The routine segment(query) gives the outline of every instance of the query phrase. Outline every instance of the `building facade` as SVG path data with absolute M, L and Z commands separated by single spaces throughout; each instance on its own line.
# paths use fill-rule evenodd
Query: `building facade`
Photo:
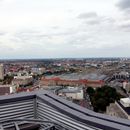
M 121 99 L 119 100 L 121 101 L 116 101 L 115 103 L 111 103 L 107 108 L 106 113 L 111 116 L 115 116 L 119 118 L 123 118 L 128 119 L 130 120 L 130 98 L 123 98 Z
M 47 78 L 43 77 L 40 82 L 41 87 L 42 85 L 45 86 L 83 86 L 97 88 L 97 87 L 101 87 L 106 83 L 102 80 L 89 80 L 85 79 L 73 80 L 57 78 L 53 77 L 54 78 Z
M 0 64 L 0 80 L 3 80 L 4 78 L 4 65 L 2 64 Z

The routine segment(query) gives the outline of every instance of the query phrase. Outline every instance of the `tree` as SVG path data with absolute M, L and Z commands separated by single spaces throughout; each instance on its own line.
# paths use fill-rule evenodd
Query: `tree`
M 99 112 L 99 111 L 103 111 L 103 112 L 105 111 L 107 106 L 111 103 L 115 102 L 115 100 L 119 100 L 122 96 L 118 93 L 117 94 L 116 89 L 109 86 L 105 86 L 101 88 L 97 88 L 95 91 L 93 88 L 89 87 L 87 90 L 88 93 L 90 97 L 92 105 L 93 105 L 94 109 L 94 111 Z
M 4 78 L 3 82 L 5 83 L 3 84 L 10 84 L 12 82 L 13 78 L 14 77 L 7 74 Z
M 101 98 L 99 98 L 99 99 L 95 101 L 93 105 L 94 105 L 94 111 L 98 112 L 99 111 L 105 111 L 106 109 L 107 103 L 105 99 Z
M 95 92 L 95 91 L 92 87 L 88 87 L 86 91 L 89 95 L 89 96 L 93 96 Z

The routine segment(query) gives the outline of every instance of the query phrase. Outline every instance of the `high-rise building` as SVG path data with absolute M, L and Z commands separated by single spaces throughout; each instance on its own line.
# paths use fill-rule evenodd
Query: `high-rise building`
M 4 65 L 2 64 L 0 64 L 0 80 L 3 80 L 4 78 Z

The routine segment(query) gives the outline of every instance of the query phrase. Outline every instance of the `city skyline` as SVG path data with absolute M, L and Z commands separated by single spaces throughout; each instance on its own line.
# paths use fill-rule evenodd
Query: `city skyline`
M 31 0 L 0 0 L 0 15 L 1 19 L 0 24 L 0 59 L 18 59 L 53 58 L 76 58 L 99 57 L 130 57 L 129 51 L 130 49 L 130 0 L 111 0 L 107 1 L 101 0 L 54 0 L 37 0 L 39 1 Z

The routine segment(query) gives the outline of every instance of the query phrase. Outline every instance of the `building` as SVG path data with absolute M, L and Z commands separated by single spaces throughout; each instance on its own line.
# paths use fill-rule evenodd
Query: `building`
M 121 97 L 120 102 L 125 108 L 130 107 L 130 98 L 122 98 Z
M 32 74 L 43 74 L 44 73 L 46 69 L 43 67 L 41 68 L 32 68 L 31 71 Z
M 123 87 L 126 91 L 127 92 L 129 93 L 130 91 L 130 82 L 126 81 L 123 82 Z
M 24 86 L 29 84 L 32 83 L 33 79 L 33 77 L 31 76 L 14 76 L 14 79 L 12 81 L 12 85 L 20 86 Z
M 47 91 L 43 91 L 39 91 L 22 93 L 9 95 L 7 96 L 0 96 L 0 129 L 3 130 L 9 130 L 13 129 L 18 130 L 22 129 L 23 130 L 36 130 L 40 129 L 45 130 L 130 130 L 130 122 L 129 120 L 117 118 L 102 114 L 96 113 L 92 111 L 75 104 L 71 102 L 61 98 Z
M 127 119 L 127 117 L 124 113 L 120 108 L 121 107 L 117 107 L 119 106 L 115 103 L 111 103 L 107 108 L 106 113 L 107 114 L 111 116 L 114 116 L 115 117 Z
M 118 79 L 129 79 L 130 75 L 128 72 L 122 71 L 122 72 L 114 74 L 113 77 L 113 78 Z
M 74 80 L 70 79 L 71 80 L 67 79 L 63 79 L 55 77 L 49 78 L 47 78 L 43 77 L 40 82 L 41 87 L 42 85 L 45 86 L 82 86 L 91 87 L 95 88 L 104 86 L 105 82 L 102 80 L 94 80 L 80 79 L 72 79 Z
M 15 92 L 16 90 L 14 86 L 10 85 L 0 85 L 0 95 L 7 95 Z
M 90 73 L 82 72 L 80 73 L 76 73 L 66 74 L 54 75 L 43 77 L 42 77 L 41 81 L 41 85 L 50 86 L 57 86 L 55 85 L 62 86 L 83 86 L 96 88 L 98 87 L 102 87 L 105 83 L 104 79 L 108 76 L 97 73 Z
M 0 64 L 0 80 L 3 80 L 4 78 L 4 65 L 2 64 Z
M 107 112 L 105 112 L 109 115 L 118 117 L 128 119 L 130 120 L 130 98 L 121 98 L 120 101 L 116 101 L 115 103 L 110 104 L 109 108 L 108 106 L 107 108 Z
M 58 95 L 61 96 L 74 100 L 83 100 L 84 99 L 84 95 L 83 88 L 75 87 L 66 87 L 68 88 L 59 90 Z

